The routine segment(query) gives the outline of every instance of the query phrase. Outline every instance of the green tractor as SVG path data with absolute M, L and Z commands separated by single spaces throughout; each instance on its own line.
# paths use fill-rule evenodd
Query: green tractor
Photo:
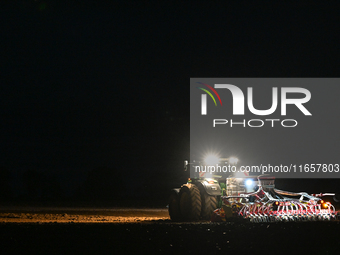
M 206 159 L 202 162 L 194 162 L 189 164 L 185 160 L 185 170 L 201 167 L 198 177 L 188 179 L 187 183 L 178 188 L 171 191 L 169 202 L 169 214 L 172 221 L 188 221 L 209 220 L 216 222 L 234 220 L 246 220 L 255 223 L 262 222 L 293 221 L 312 221 L 319 220 L 326 221 L 339 219 L 340 215 L 331 203 L 322 199 L 325 196 L 336 196 L 336 193 L 323 193 L 310 195 L 305 192 L 292 192 L 280 190 L 275 187 L 275 177 L 263 175 L 255 176 L 249 176 L 245 173 L 237 170 L 236 165 L 238 161 L 236 158 L 219 159 L 215 157 Z M 230 175 L 225 178 L 212 174 L 206 175 L 209 166 L 217 165 L 216 162 L 224 164 L 223 168 L 231 168 Z M 191 176 L 198 176 L 194 174 Z
M 169 199 L 168 209 L 171 220 L 176 221 L 187 221 L 210 220 L 213 212 L 222 205 L 221 196 L 226 196 L 226 179 L 215 175 L 207 177 L 203 175 L 204 171 L 200 176 L 195 178 L 188 178 L 188 181 L 179 188 L 172 189 Z M 227 165 L 236 165 L 238 160 L 237 158 L 230 157 L 232 158 L 222 159 Z M 189 163 L 185 160 L 184 169 L 186 172 L 191 167 L 200 162 Z M 206 158 L 204 162 L 209 164 L 215 160 L 213 156 Z M 221 162 L 221 159 L 217 160 Z

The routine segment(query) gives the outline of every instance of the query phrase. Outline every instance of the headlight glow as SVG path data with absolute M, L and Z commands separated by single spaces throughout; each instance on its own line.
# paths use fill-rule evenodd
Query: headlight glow
M 246 179 L 245 185 L 248 186 L 252 186 L 253 184 L 253 180 L 249 179 L 247 181 Z
M 220 160 L 218 156 L 213 154 L 209 154 L 211 155 L 207 155 L 204 159 L 205 164 L 210 165 L 214 165 L 218 164 Z
M 238 158 L 234 157 L 230 157 L 229 159 L 229 163 L 232 164 L 237 164 L 239 160 Z

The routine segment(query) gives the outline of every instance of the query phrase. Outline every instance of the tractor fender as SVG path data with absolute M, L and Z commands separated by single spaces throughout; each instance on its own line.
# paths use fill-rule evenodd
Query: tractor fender
M 208 195 L 213 196 L 220 196 L 221 194 L 221 189 L 219 184 L 217 183 L 211 184 L 204 180 L 198 180 L 197 182 L 199 183 L 198 186 L 202 186 L 198 188 L 203 188 L 206 192 Z

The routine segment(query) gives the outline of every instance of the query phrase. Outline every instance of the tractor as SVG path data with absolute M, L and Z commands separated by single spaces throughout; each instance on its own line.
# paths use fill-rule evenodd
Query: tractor
M 168 209 L 171 220 L 176 221 L 190 221 L 209 220 L 216 222 L 235 220 L 246 220 L 254 223 L 261 222 L 297 221 L 334 220 L 340 218 L 331 202 L 326 202 L 320 197 L 327 196 L 336 196 L 333 193 L 309 194 L 302 192 L 297 193 L 279 190 L 275 188 L 275 177 L 263 175 L 257 176 L 250 176 L 234 174 L 224 179 L 216 175 L 188 178 L 187 183 L 178 188 L 171 190 Z M 236 167 L 237 162 L 236 158 L 231 157 L 226 159 L 218 159 L 219 162 L 223 161 L 228 166 Z M 189 164 L 186 160 L 184 166 L 186 172 L 187 170 L 195 165 L 195 162 Z M 209 159 L 205 161 L 209 163 Z
M 176 221 L 187 221 L 210 220 L 212 214 L 218 207 L 222 206 L 221 196 L 226 195 L 226 184 L 225 179 L 220 178 L 220 176 L 205 176 L 201 175 L 196 178 L 188 178 L 188 181 L 179 188 L 172 189 L 170 195 L 168 209 L 171 220 Z M 226 159 L 217 159 L 215 156 L 211 155 L 205 158 L 202 163 L 207 164 L 212 164 L 218 161 L 222 161 L 231 164 L 236 165 L 238 159 L 233 157 Z M 189 163 L 185 160 L 184 165 L 184 170 L 187 172 L 196 165 L 200 165 L 201 162 L 195 162 Z

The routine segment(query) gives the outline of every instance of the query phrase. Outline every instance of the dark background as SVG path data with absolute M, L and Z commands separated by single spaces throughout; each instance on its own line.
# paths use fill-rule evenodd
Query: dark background
M 310 1 L 276 3 L 262 2 L 227 4 L 222 1 L 197 2 L 185 1 L 178 3 L 170 1 L 155 2 L 133 1 L 83 1 L 72 2 L 47 1 L 10 1 L 1 3 L 0 18 L 0 203 L 66 203 L 77 204 L 90 202 L 91 205 L 106 204 L 118 205 L 126 201 L 152 205 L 166 205 L 167 190 L 184 182 L 183 160 L 189 158 L 189 77 L 337 77 L 339 65 L 339 35 L 337 31 L 339 19 L 335 2 L 320 3 L 316 4 Z M 312 192 L 339 191 L 339 180 L 278 180 L 278 188 L 283 189 Z

